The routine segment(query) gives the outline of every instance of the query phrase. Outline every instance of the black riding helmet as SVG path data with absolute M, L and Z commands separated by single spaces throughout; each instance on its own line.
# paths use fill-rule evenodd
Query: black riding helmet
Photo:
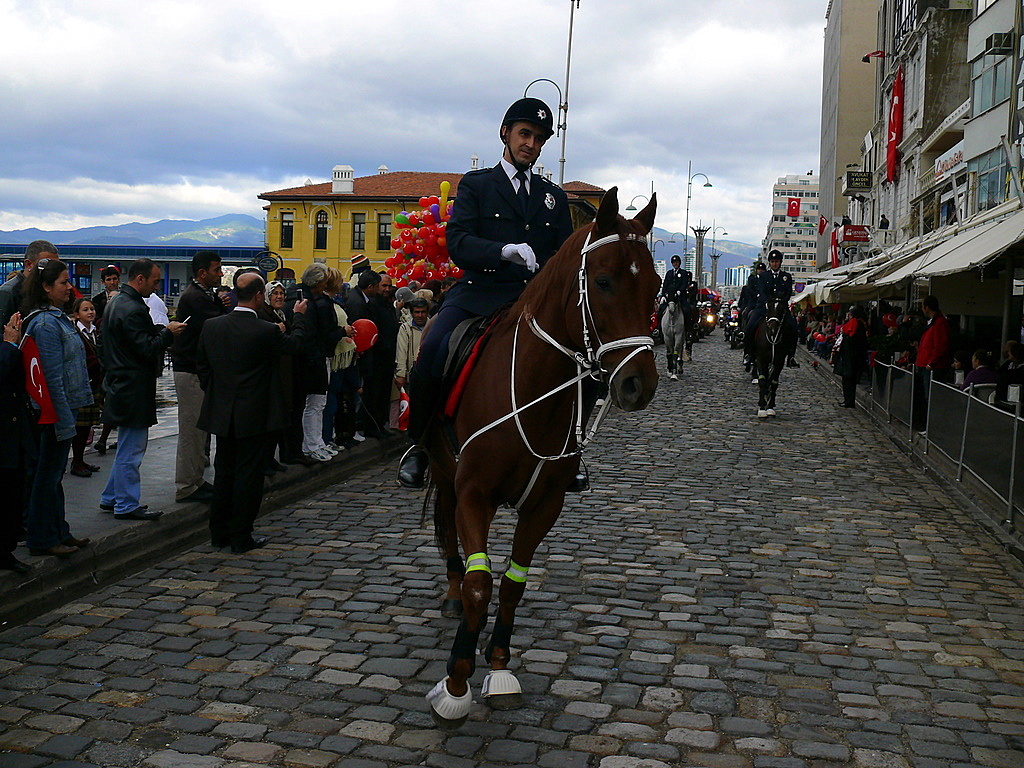
M 513 103 L 506 112 L 501 124 L 502 127 L 509 127 L 516 122 L 524 121 L 532 123 L 543 129 L 546 133 L 545 139 L 550 138 L 554 133 L 552 112 L 546 103 L 538 99 L 530 97 L 524 97 Z

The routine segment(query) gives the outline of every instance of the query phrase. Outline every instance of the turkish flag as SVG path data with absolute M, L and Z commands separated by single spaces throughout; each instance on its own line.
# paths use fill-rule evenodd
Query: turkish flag
M 44 425 L 57 423 L 57 417 L 42 368 L 37 344 L 31 336 L 25 336 L 21 346 L 23 363 L 25 374 L 25 384 L 27 392 L 31 398 L 40 408 L 38 423 Z
M 837 233 L 837 229 L 833 228 L 831 235 L 830 247 L 831 267 L 835 268 L 840 266 L 838 240 Z
M 787 209 L 787 215 L 791 217 L 800 217 L 801 202 L 801 198 L 788 198 Z
M 888 125 L 886 175 L 886 181 L 893 182 L 897 177 L 899 158 L 898 146 L 903 137 L 904 93 L 904 79 L 902 65 L 897 71 L 893 85 Z
M 828 220 L 824 216 L 820 216 L 819 219 L 818 230 L 818 234 L 821 235 L 823 234 L 828 225 Z
M 398 425 L 398 429 L 402 431 L 407 431 L 409 427 L 410 412 L 409 414 L 410 399 L 404 387 L 400 388 Z

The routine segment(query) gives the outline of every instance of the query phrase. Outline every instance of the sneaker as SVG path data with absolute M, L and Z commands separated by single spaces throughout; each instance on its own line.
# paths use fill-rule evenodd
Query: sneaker
M 336 454 L 340 454 L 344 449 L 344 447 L 337 444 L 333 442 L 327 442 L 326 445 L 327 449 L 335 453 Z
M 333 457 L 333 455 L 323 450 L 318 450 L 316 451 L 303 453 L 307 458 L 319 462 L 329 462 Z
M 333 444 L 326 444 L 318 451 L 329 453 L 332 457 L 339 454 L 341 450 L 338 450 L 331 445 Z
M 357 442 L 361 442 L 365 441 L 365 437 L 361 431 L 354 432 L 353 439 Z

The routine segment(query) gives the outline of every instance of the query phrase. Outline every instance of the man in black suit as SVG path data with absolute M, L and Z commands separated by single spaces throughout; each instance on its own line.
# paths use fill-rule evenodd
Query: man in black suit
M 285 335 L 282 327 L 258 318 L 255 311 L 265 300 L 265 282 L 259 273 L 248 273 L 239 278 L 236 289 L 239 304 L 229 314 L 207 319 L 200 336 L 197 351 L 198 372 L 204 395 L 197 427 L 217 436 L 214 487 L 210 518 L 211 543 L 218 548 L 230 545 L 232 553 L 242 553 L 266 544 L 266 537 L 252 537 L 253 525 L 262 501 L 266 446 L 271 434 L 285 427 L 286 413 L 281 387 L 279 358 L 283 353 L 296 354 L 302 349 L 307 301 L 294 304 L 294 325 L 291 335 Z
M 380 350 L 374 345 L 359 355 L 358 367 L 362 382 L 361 407 L 356 417 L 357 430 L 365 437 L 382 437 L 387 423 L 391 381 L 390 375 L 384 377 L 380 375 Z M 350 291 L 345 304 L 346 313 L 350 324 L 361 319 L 368 319 L 378 327 L 378 342 L 382 324 L 380 298 L 382 275 L 370 269 L 358 273 L 356 288 Z
M 498 132 L 505 149 L 498 166 L 466 173 L 460 180 L 447 230 L 447 244 L 451 258 L 464 272 L 448 293 L 423 342 L 410 381 L 410 436 L 415 443 L 400 462 L 399 483 L 410 488 L 422 488 L 428 460 L 425 450 L 418 444 L 438 408 L 445 355 L 449 337 L 458 324 L 473 316 L 488 316 L 519 297 L 528 281 L 553 256 L 573 231 L 566 193 L 553 183 L 531 172 L 545 142 L 554 134 L 551 108 L 536 98 L 523 98 L 509 106 Z

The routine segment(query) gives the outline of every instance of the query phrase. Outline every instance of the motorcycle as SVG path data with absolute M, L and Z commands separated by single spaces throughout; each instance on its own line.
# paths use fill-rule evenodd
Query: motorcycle
M 709 305 L 701 307 L 699 322 L 700 335 L 703 337 L 708 335 L 714 331 L 717 325 L 717 316 Z
M 740 329 L 740 324 L 738 314 L 728 316 L 725 321 L 723 330 L 725 341 L 729 344 L 731 349 L 736 349 L 735 335 L 743 333 Z

